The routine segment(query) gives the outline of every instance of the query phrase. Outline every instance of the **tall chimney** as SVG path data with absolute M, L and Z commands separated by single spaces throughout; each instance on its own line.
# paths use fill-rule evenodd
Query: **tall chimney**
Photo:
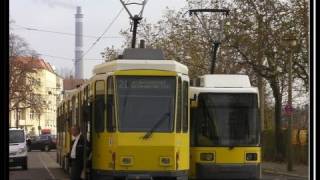
M 81 14 L 81 7 L 79 6 L 76 7 L 77 11 L 75 15 L 75 78 L 78 79 L 83 79 L 83 61 L 82 56 L 83 52 L 82 48 L 83 44 L 83 23 L 82 18 L 83 20 L 83 14 Z

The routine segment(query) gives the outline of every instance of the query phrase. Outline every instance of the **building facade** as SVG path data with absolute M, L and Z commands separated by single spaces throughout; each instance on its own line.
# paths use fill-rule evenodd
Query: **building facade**
M 39 135 L 43 132 L 49 132 L 54 135 L 56 134 L 56 116 L 57 106 L 60 101 L 62 101 L 63 79 L 56 73 L 54 68 L 50 64 L 46 62 L 42 59 L 33 59 L 31 60 L 27 57 L 19 57 L 18 60 L 31 64 L 36 71 L 33 75 L 40 83 L 38 87 L 33 89 L 33 93 L 40 95 L 45 102 L 42 102 L 46 105 L 41 110 L 37 112 L 29 108 L 21 108 L 11 111 L 10 112 L 10 126 L 24 128 L 28 134 L 33 135 Z

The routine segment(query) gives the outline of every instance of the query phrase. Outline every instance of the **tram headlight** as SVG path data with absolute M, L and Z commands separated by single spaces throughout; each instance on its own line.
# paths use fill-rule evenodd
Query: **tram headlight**
M 214 159 L 214 154 L 212 153 L 200 153 L 200 160 L 203 161 L 213 161 Z
M 165 166 L 169 166 L 171 163 L 170 158 L 168 157 L 160 157 L 160 165 Z
M 246 153 L 246 161 L 256 161 L 257 159 L 257 155 L 258 157 L 257 153 Z
M 133 158 L 131 157 L 126 157 L 128 156 L 124 157 L 122 157 L 120 158 L 121 162 L 121 165 L 129 166 L 133 164 Z

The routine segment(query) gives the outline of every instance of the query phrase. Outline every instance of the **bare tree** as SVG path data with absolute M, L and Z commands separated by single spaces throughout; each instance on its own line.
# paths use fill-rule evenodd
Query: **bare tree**
M 9 100 L 10 104 L 9 107 L 9 111 L 17 110 L 31 108 L 34 112 L 41 113 L 43 108 L 46 107 L 46 102 L 44 98 L 41 94 L 36 93 L 38 88 L 40 87 L 40 79 L 36 78 L 37 70 L 33 65 L 32 61 L 36 59 L 35 51 L 29 49 L 28 44 L 20 37 L 14 34 L 10 33 L 9 40 Z M 16 117 L 16 126 L 18 126 L 18 120 Z

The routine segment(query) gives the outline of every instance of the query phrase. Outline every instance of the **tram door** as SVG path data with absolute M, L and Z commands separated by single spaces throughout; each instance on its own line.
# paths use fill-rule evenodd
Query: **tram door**
M 94 90 L 93 96 L 92 111 L 93 124 L 92 129 L 92 167 L 93 169 L 97 169 L 101 167 L 104 162 L 103 159 L 105 157 L 103 154 L 104 152 L 103 145 L 106 141 L 104 136 L 105 126 L 105 90 L 106 86 L 105 84 L 105 80 L 98 80 L 94 82 L 93 90 Z
M 90 85 L 86 86 L 83 92 L 82 97 L 81 110 L 82 110 L 81 114 L 82 118 L 81 117 L 82 122 L 81 123 L 81 127 L 83 134 L 86 139 L 85 144 L 86 142 L 85 147 L 88 147 L 84 149 L 84 166 L 83 166 L 86 173 L 85 174 L 85 179 L 92 179 L 90 178 L 91 162 L 92 153 L 91 151 L 92 147 L 91 146 L 92 139 L 91 134 L 91 130 L 92 124 L 91 126 L 92 121 L 91 117 L 92 109 L 92 101 L 90 98 L 89 90 L 89 86 Z
M 91 139 L 92 155 L 92 169 L 104 169 L 111 170 L 115 168 L 114 158 L 114 154 L 112 151 L 113 141 L 115 129 L 115 120 L 114 91 L 114 84 L 113 77 L 109 76 L 106 80 L 98 80 L 94 82 L 94 96 L 92 106 L 92 127 L 91 125 L 92 133 Z

